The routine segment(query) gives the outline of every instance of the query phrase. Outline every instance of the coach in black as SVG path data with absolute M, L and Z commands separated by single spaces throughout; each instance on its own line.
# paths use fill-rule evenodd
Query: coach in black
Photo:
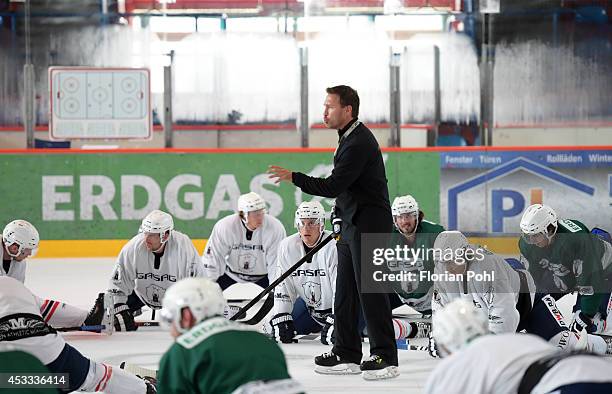
M 336 214 L 343 220 L 341 238 L 337 244 L 338 256 L 338 267 L 334 305 L 335 319 L 334 325 L 335 343 L 332 351 L 315 358 L 316 371 L 325 374 L 340 374 L 363 373 L 364 379 L 383 379 L 398 376 L 397 351 L 388 296 L 382 292 L 362 292 L 362 268 L 369 272 L 373 267 L 371 259 L 362 262 L 362 234 L 373 233 L 391 233 L 393 220 L 391 214 L 384 164 L 380 148 L 372 132 L 357 119 L 359 110 L 359 98 L 357 92 L 349 86 L 340 85 L 327 89 L 324 114 L 324 123 L 329 128 L 338 130 L 339 142 L 334 158 L 334 168 L 330 176 L 324 179 L 311 177 L 299 172 L 295 172 L 276 166 L 270 166 L 268 171 L 276 181 L 291 181 L 305 193 L 336 199 Z M 363 311 L 369 336 L 371 357 L 362 362 L 362 347 L 358 324 L 360 301 Z M 363 250 L 363 256 L 372 256 L 371 251 Z

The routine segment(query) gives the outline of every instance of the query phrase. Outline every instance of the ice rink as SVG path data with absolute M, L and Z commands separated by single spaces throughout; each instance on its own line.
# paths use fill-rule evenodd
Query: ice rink
M 363 380 L 359 375 L 345 376 L 328 376 L 316 374 L 314 370 L 313 357 L 326 351 L 330 348 L 312 340 L 295 344 L 281 345 L 287 358 L 291 375 L 302 383 L 308 393 L 337 393 L 341 392 L 354 393 L 422 393 L 428 375 L 438 361 L 433 359 L 425 352 L 399 350 L 400 370 L 401 375 L 397 378 L 385 381 L 372 382 Z M 112 258 L 82 258 L 78 259 L 29 259 L 26 277 L 26 285 L 38 296 L 63 301 L 89 310 L 98 292 L 103 291 L 111 274 L 114 263 Z M 115 333 L 111 335 L 88 333 L 63 333 L 65 339 L 87 356 L 93 359 L 115 365 L 125 361 L 149 368 L 156 368 L 162 355 L 171 344 L 172 340 L 168 333 L 158 327 L 141 328 L 137 332 L 123 333 Z M 226 291 L 226 297 L 231 298 L 253 297 L 257 292 L 257 287 L 248 285 L 233 286 Z M 564 312 L 568 310 L 569 300 L 564 299 L 560 306 Z M 425 338 L 413 342 L 418 345 L 426 344 Z M 142 317 L 150 320 L 150 312 L 146 311 Z M 367 345 L 364 345 L 364 356 L 369 355 Z

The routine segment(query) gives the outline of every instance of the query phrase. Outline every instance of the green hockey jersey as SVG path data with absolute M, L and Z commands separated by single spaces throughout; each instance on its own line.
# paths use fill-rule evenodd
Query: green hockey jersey
M 222 317 L 213 317 L 203 321 L 178 338 L 161 359 L 157 385 L 158 393 L 213 393 L 218 394 L 231 393 L 236 389 L 250 382 L 283 380 L 290 378 L 283 352 L 275 342 L 264 335 L 253 330 L 252 327 L 228 320 Z
M 0 373 L 4 373 L 7 378 L 10 374 L 19 375 L 27 373 L 30 374 L 46 374 L 50 373 L 46 366 L 36 357 L 28 353 L 17 350 L 12 350 L 4 351 L 4 348 L 0 348 Z M 4 388 L 0 387 L 0 394 L 11 393 L 29 393 L 33 394 L 44 393 L 48 394 L 53 393 L 59 393 L 58 389 L 50 388 L 36 388 L 32 387 L 26 388 L 15 386 L 15 388 Z
M 535 245 L 531 245 L 521 238 L 519 244 L 522 259 L 528 263 L 528 270 L 532 275 L 539 292 L 564 294 L 576 291 L 583 295 L 580 306 L 583 312 L 592 315 L 596 314 L 603 293 L 609 293 L 604 280 L 612 274 L 612 247 L 598 237 L 590 233 L 588 228 L 582 223 L 576 220 L 565 219 L 558 221 L 558 229 L 552 243 L 546 247 L 540 248 Z
M 438 224 L 425 220 L 421 220 L 416 229 L 414 242 L 411 245 L 402 234 L 396 231 L 393 235 L 391 242 L 391 248 L 399 247 L 402 251 L 402 258 L 404 249 L 409 251 L 407 260 L 389 261 L 388 264 L 389 271 L 394 272 L 402 271 L 415 274 L 408 277 L 414 280 L 393 282 L 393 289 L 404 303 L 409 305 L 420 312 L 425 312 L 431 310 L 431 299 L 433 283 L 427 275 L 421 274 L 421 272 L 426 272 L 433 273 L 434 269 L 433 253 L 427 252 L 432 250 L 435 240 L 439 233 L 445 231 L 444 227 Z

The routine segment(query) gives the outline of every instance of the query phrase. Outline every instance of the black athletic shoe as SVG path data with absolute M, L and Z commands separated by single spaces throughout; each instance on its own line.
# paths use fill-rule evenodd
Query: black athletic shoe
M 363 378 L 367 380 L 376 380 L 393 378 L 399 376 L 399 371 L 397 366 L 391 365 L 379 356 L 377 355 L 372 355 L 361 363 L 360 368 L 363 373 Z
M 358 364 L 345 359 L 333 353 L 333 351 L 330 351 L 315 357 L 315 372 L 322 374 L 338 375 L 351 374 L 359 374 L 362 373 Z
M 89 326 L 101 325 L 104 315 L 105 311 L 104 304 L 104 293 L 99 293 L 94 305 L 91 309 L 89 313 L 84 322 L 84 325 Z

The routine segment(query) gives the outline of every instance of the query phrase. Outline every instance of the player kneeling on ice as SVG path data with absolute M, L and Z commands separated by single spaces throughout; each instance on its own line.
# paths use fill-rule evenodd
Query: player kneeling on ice
M 69 388 L 66 392 L 74 391 L 115 393 L 120 394 L 136 394 L 155 393 L 155 389 L 152 384 L 120 369 L 106 364 L 95 362 L 85 357 L 77 350 L 65 342 L 62 336 L 46 323 L 39 311 L 35 296 L 18 281 L 8 277 L 0 277 L 0 342 L 9 343 L 17 350 L 32 354 L 40 360 L 48 369 L 52 373 L 58 373 L 69 374 Z
M 132 331 L 138 329 L 133 319 L 145 305 L 155 310 L 161 308 L 164 293 L 172 285 L 183 278 L 199 276 L 203 276 L 202 265 L 197 251 L 191 240 L 187 235 L 175 230 L 172 216 L 159 210 L 154 210 L 143 219 L 139 233 L 129 241 L 121 250 L 112 275 L 108 291 L 112 293 L 114 298 L 114 326 L 117 331 Z M 94 308 L 97 319 L 93 324 L 100 324 L 104 315 L 103 297 L 99 296 Z
M 333 333 L 333 307 L 337 269 L 337 255 L 336 242 L 332 240 L 308 260 L 279 285 L 274 289 L 274 299 L 273 316 L 269 323 L 272 336 L 278 341 L 285 343 L 292 343 L 296 334 L 307 334 L 321 331 L 321 341 L 325 344 L 330 344 Z M 299 232 L 282 240 L 278 250 L 276 279 L 286 271 L 332 232 L 325 230 L 325 210 L 319 201 L 307 201 L 300 204 L 295 214 L 295 225 Z
M 536 336 L 527 334 L 506 333 L 488 336 L 491 326 L 486 314 L 486 310 L 476 308 L 471 300 L 456 299 L 444 308 L 436 312 L 433 317 L 433 335 L 444 358 L 429 375 L 424 391 L 429 394 L 465 393 L 528 394 L 553 393 L 562 394 L 603 394 L 612 392 L 612 362 L 606 358 L 585 352 L 565 352 Z
M 238 213 L 225 217 L 217 222 L 214 226 L 203 253 L 202 260 L 204 267 L 205 276 L 218 283 L 223 290 L 235 283 L 255 283 L 264 288 L 270 284 L 269 280 L 274 275 L 278 245 L 286 235 L 284 227 L 278 219 L 266 213 L 266 203 L 257 193 L 251 192 L 238 197 Z
M 219 285 L 205 278 L 188 278 L 178 282 L 167 291 L 163 300 L 163 307 L 160 313 L 161 322 L 170 329 L 170 333 L 176 340 L 162 358 L 157 376 L 158 382 L 157 386 L 160 393 L 211 393 L 220 394 L 239 393 L 243 394 L 254 393 L 285 394 L 298 393 L 302 391 L 298 383 L 290 378 L 284 355 L 279 346 L 264 335 L 255 331 L 249 326 L 224 318 L 223 314 L 226 303 Z
M 0 269 L 0 276 L 6 276 L 11 277 L 23 283 L 25 282 L 26 264 L 26 259 L 30 256 L 35 255 L 39 245 L 39 234 L 36 228 L 30 222 L 23 220 L 15 220 L 6 225 L 2 234 L 2 246 L 0 249 L 0 255 L 2 262 Z M 81 326 L 88 323 L 91 318 L 86 310 L 54 300 L 44 299 L 35 296 L 42 316 L 45 322 L 56 328 Z
M 418 202 L 410 195 L 395 197 L 391 207 L 392 211 L 394 226 L 397 231 L 393 233 L 391 240 L 391 247 L 402 251 L 402 257 L 387 262 L 388 272 L 407 274 L 405 280 L 391 282 L 396 296 L 390 295 L 391 308 L 394 309 L 404 304 L 410 306 L 423 315 L 431 315 L 431 298 L 433 291 L 433 282 L 430 275 L 434 270 L 434 261 L 431 255 L 427 251 L 432 249 L 437 235 L 445 230 L 443 226 L 424 219 L 424 213 L 419 208 Z M 393 323 L 396 339 L 420 337 L 427 337 L 431 324 L 422 322 L 412 322 L 407 319 L 393 317 Z
M 578 332 L 585 328 L 590 333 L 612 335 L 612 295 L 610 291 L 612 286 L 612 246 L 609 234 L 601 229 L 594 229 L 591 233 L 585 225 L 574 219 L 559 220 L 553 209 L 546 205 L 534 204 L 527 208 L 521 219 L 520 226 L 523 235 L 519 242 L 522 260 L 532 274 L 539 292 L 546 292 L 558 299 L 577 290 L 578 295 L 574 308 L 574 320 L 571 326 L 572 330 Z
M 471 245 L 463 234 L 457 231 L 445 231 L 437 237 L 434 246 L 436 257 L 434 292 L 432 303 L 433 314 L 456 298 L 466 299 L 482 310 L 488 317 L 489 331 L 494 334 L 509 333 L 524 331 L 539 336 L 559 348 L 568 350 L 585 346 L 591 351 L 602 354 L 606 354 L 608 346 L 603 338 L 589 334 L 579 342 L 581 335 L 570 331 L 555 303 L 554 298 L 547 294 L 536 293 L 534 281 L 528 271 L 515 259 L 505 259 L 479 246 Z M 435 344 L 431 343 L 430 349 L 435 357 Z

